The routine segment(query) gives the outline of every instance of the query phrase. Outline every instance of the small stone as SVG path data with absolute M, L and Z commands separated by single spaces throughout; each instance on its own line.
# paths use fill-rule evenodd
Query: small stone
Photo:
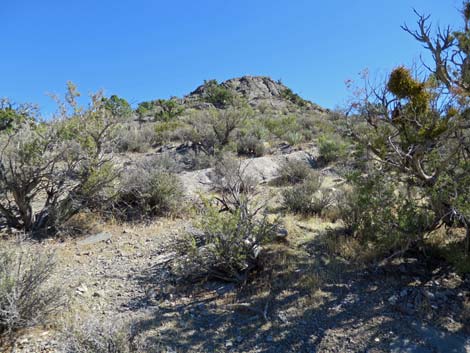
M 98 291 L 94 292 L 92 296 L 95 297 L 99 298 L 100 297 L 104 297 L 104 292 L 100 290 L 101 291 Z
M 425 296 L 430 300 L 434 300 L 435 298 L 435 297 L 434 293 L 430 292 L 429 290 L 425 290 L 424 293 Z
M 83 294 L 87 292 L 88 290 L 87 286 L 85 284 L 81 284 L 80 286 L 76 288 L 76 290 L 79 294 Z
M 273 342 L 273 337 L 270 335 L 269 334 L 266 338 L 266 341 L 269 342 Z
M 233 342 L 230 340 L 229 340 L 225 342 L 225 346 L 228 348 L 234 347 L 233 346 Z
M 395 305 L 396 304 L 398 300 L 398 296 L 396 295 L 392 295 L 392 296 L 388 298 L 388 302 L 393 305 Z
M 288 322 L 288 320 L 285 314 L 286 313 L 280 312 L 278 315 L 279 319 L 285 324 L 289 323 Z

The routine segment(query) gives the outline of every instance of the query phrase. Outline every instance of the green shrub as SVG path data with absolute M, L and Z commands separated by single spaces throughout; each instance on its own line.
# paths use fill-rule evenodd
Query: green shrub
M 9 131 L 22 125 L 26 123 L 32 123 L 36 120 L 37 110 L 35 106 L 28 104 L 23 104 L 17 105 L 12 102 L 9 99 L 3 98 L 0 101 L 0 131 Z
M 347 145 L 342 141 L 341 137 L 335 136 L 330 137 L 323 135 L 318 139 L 320 158 L 326 163 L 333 162 L 337 160 L 346 156 L 347 149 Z
M 103 97 L 102 100 L 104 104 L 104 108 L 109 111 L 110 111 L 113 116 L 120 117 L 129 117 L 132 113 L 132 109 L 130 105 L 126 100 L 115 95 L 110 96 L 112 97 L 107 98 Z
M 240 110 L 230 109 L 228 110 L 215 110 L 198 112 L 188 118 L 186 121 L 188 128 L 184 130 L 182 138 L 190 142 L 195 150 L 199 150 L 212 155 L 219 150 L 230 143 L 235 132 L 247 119 L 253 113 L 249 110 Z
M 136 112 L 140 120 L 144 120 L 146 118 L 151 118 L 156 121 L 163 122 L 168 122 L 173 120 L 182 115 L 184 111 L 184 107 L 175 99 L 171 99 L 167 100 L 163 99 L 158 99 L 158 100 L 143 102 L 139 103 Z
M 302 98 L 297 94 L 293 92 L 290 88 L 286 88 L 282 91 L 281 92 L 281 96 L 285 99 L 296 105 L 300 107 L 305 107 L 308 105 L 308 101 L 307 101 Z
M 52 314 L 59 312 L 62 308 L 63 301 L 63 293 L 59 288 L 49 285 L 49 281 L 53 273 L 55 266 L 54 256 L 50 253 L 29 250 L 24 246 L 16 246 L 0 249 L 0 334 L 7 333 L 20 329 L 48 322 Z
M 378 253 L 385 254 L 401 249 L 405 249 L 414 243 L 422 242 L 422 235 L 432 227 L 434 215 L 408 197 L 410 190 L 404 190 L 403 186 L 396 188 L 391 180 L 378 173 L 370 173 L 366 175 L 354 175 L 351 179 L 353 190 L 339 196 L 337 204 L 347 234 L 354 236 L 364 244 L 373 244 Z
M 226 281 L 245 282 L 251 272 L 259 266 L 259 257 L 263 245 L 268 243 L 274 239 L 278 223 L 269 222 L 266 215 L 258 215 L 255 207 L 251 207 L 246 199 L 232 212 L 220 212 L 219 208 L 206 203 L 198 228 L 204 235 L 198 240 L 193 234 L 189 234 L 189 246 L 185 249 L 186 253 L 179 265 L 179 271 L 186 277 L 193 279 L 212 278 L 221 279 Z
M 284 116 L 278 116 L 264 117 L 262 120 L 264 126 L 270 133 L 278 138 L 287 142 L 292 145 L 296 145 L 305 141 L 312 139 L 313 135 L 312 131 L 306 128 L 300 124 L 301 120 L 299 119 L 303 116 L 289 115 Z
M 39 236 L 56 233 L 60 225 L 85 208 L 92 208 L 107 201 L 108 196 L 107 192 L 112 186 L 117 174 L 111 161 L 112 155 L 108 153 L 113 147 L 114 130 L 120 121 L 105 108 L 101 94 L 94 95 L 89 109 L 81 109 L 74 100 L 78 95 L 73 84 L 69 83 L 68 87 L 69 91 L 66 98 L 73 113 L 70 116 L 65 104 L 61 112 L 62 116 L 55 121 L 44 123 L 26 123 L 4 133 L 0 138 L 0 206 L 0 214 L 9 226 Z
M 330 192 L 320 189 L 322 182 L 322 177 L 317 173 L 310 173 L 308 177 L 301 183 L 286 189 L 283 193 L 283 204 L 289 211 L 305 215 L 309 215 L 316 214 L 320 215 L 324 209 L 332 204 L 333 199 Z
M 204 85 L 205 89 L 204 93 L 203 98 L 206 102 L 213 104 L 217 108 L 225 108 L 233 103 L 235 98 L 234 94 L 228 89 L 219 84 L 216 80 L 208 80 L 210 81 L 205 81 Z

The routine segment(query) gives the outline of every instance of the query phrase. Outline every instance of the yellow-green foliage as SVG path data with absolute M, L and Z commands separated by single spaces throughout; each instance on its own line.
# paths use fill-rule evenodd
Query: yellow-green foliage
M 400 66 L 391 73 L 388 83 L 388 90 L 401 99 L 408 99 L 410 103 L 409 107 L 413 112 L 424 113 L 428 110 L 429 106 L 430 95 L 427 91 L 424 83 L 420 82 L 412 77 L 410 70 L 402 66 Z

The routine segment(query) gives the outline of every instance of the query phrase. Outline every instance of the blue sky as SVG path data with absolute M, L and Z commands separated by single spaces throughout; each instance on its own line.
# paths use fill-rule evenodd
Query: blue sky
M 358 72 L 367 67 L 373 75 L 385 72 L 400 64 L 411 64 L 425 50 L 399 27 L 405 22 L 411 25 L 416 23 L 412 8 L 431 14 L 434 23 L 461 25 L 458 10 L 462 0 L 396 0 L 392 1 L 362 0 L 351 1 L 337 0 L 322 1 L 306 0 L 201 0 L 197 1 L 103 0 L 3 0 L 0 9 L 1 36 L 0 75 L 0 97 L 9 97 L 18 102 L 37 102 L 46 115 L 54 110 L 54 104 L 46 93 L 64 93 L 66 81 L 72 80 L 84 94 L 103 88 L 107 95 L 116 94 L 135 104 L 141 101 L 187 94 L 207 79 L 223 80 L 244 75 L 266 75 L 282 81 L 302 96 L 328 108 L 343 105 L 349 94 L 344 85 L 344 80 L 357 78 Z

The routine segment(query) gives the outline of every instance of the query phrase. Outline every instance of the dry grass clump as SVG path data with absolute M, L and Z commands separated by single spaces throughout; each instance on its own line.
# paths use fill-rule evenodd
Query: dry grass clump
M 76 318 L 72 324 L 68 324 L 63 328 L 61 338 L 63 353 L 122 353 L 141 352 L 133 342 L 133 334 L 130 325 L 119 319 L 113 319 L 99 320 L 96 316 L 90 316 L 83 318 Z
M 47 323 L 55 313 L 62 309 L 64 302 L 64 294 L 62 290 L 49 284 L 55 268 L 55 261 L 54 256 L 51 252 L 33 250 L 25 245 L 21 244 L 7 247 L 0 250 L 0 334 L 9 334 L 19 329 Z

